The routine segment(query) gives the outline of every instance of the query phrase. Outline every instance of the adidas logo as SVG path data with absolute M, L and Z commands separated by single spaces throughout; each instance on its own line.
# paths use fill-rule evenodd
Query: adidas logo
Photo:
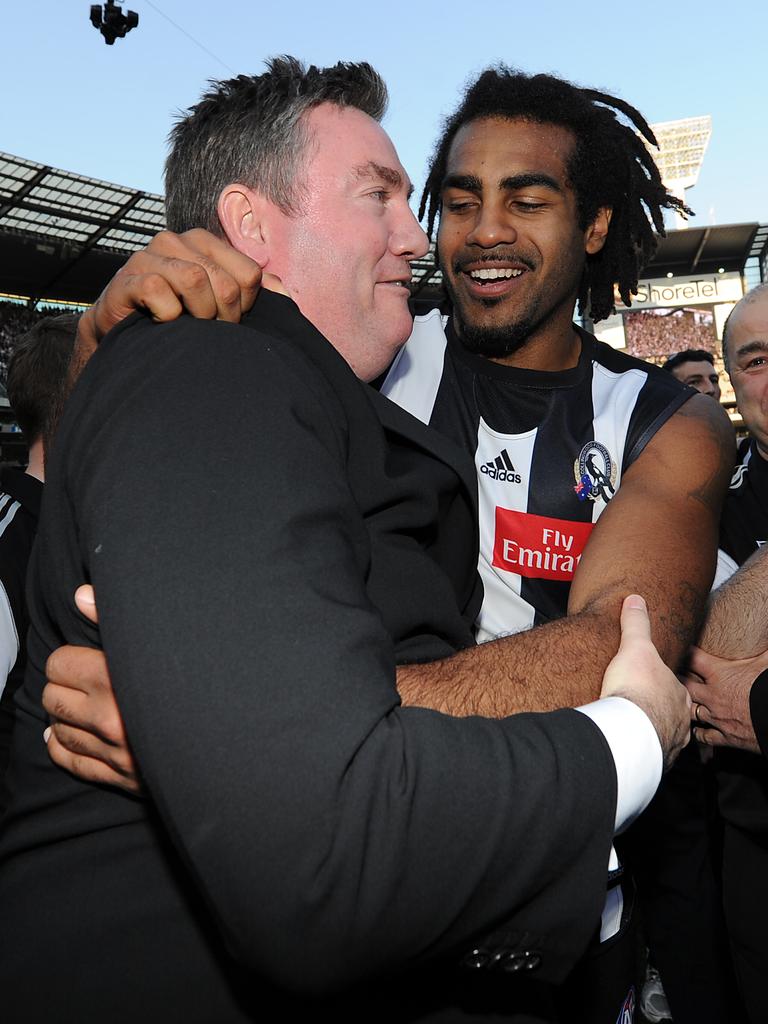
M 503 449 L 496 458 L 483 464 L 480 469 L 481 473 L 486 475 L 493 479 L 505 482 L 518 484 L 522 482 L 521 474 L 517 473 L 506 449 Z

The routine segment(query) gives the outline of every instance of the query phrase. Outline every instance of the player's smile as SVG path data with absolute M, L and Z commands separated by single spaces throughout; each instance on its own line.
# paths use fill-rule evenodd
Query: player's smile
M 515 292 L 523 277 L 534 268 L 517 259 L 498 259 L 479 260 L 475 259 L 469 262 L 459 260 L 454 264 L 455 277 L 461 279 L 467 291 L 470 295 L 482 300 L 502 297 Z

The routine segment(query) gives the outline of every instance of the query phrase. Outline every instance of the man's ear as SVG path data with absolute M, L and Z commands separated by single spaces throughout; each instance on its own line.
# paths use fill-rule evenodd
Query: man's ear
M 588 227 L 585 232 L 585 250 L 588 255 L 594 255 L 602 249 L 605 243 L 609 228 L 612 215 L 612 208 L 606 207 L 601 207 L 598 211 L 593 221 Z
M 257 192 L 239 183 L 226 186 L 219 197 L 217 208 L 218 217 L 227 238 L 234 248 L 250 257 L 263 267 L 268 262 L 269 256 L 265 218 L 267 211 L 267 201 Z

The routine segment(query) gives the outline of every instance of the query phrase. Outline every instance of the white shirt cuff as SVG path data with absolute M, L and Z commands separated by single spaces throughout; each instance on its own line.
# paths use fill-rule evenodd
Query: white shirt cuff
M 649 718 L 639 706 L 623 697 L 607 697 L 576 709 L 591 719 L 602 732 L 611 750 L 617 774 L 617 799 L 614 832 L 619 834 L 640 815 L 650 802 L 660 782 L 663 770 L 663 754 L 657 733 Z

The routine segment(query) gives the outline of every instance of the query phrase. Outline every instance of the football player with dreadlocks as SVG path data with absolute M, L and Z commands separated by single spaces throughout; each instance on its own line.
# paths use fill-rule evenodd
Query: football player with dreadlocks
M 438 663 L 401 669 L 397 681 L 404 703 L 430 706 L 451 714 L 497 716 L 583 704 L 597 695 L 604 669 L 619 645 L 618 610 L 626 593 L 642 593 L 649 603 L 654 641 L 667 664 L 677 666 L 697 631 L 715 566 L 719 510 L 733 459 L 733 434 L 723 410 L 662 371 L 611 349 L 572 322 L 575 304 L 594 322 L 612 313 L 615 287 L 628 305 L 643 265 L 652 257 L 666 208 L 690 212 L 665 189 L 643 139 L 655 144 L 652 131 L 637 110 L 616 98 L 546 75 L 528 76 L 501 65 L 485 71 L 468 89 L 437 143 L 421 205 L 430 234 L 439 220 L 436 251 L 453 315 L 436 310 L 416 319 L 413 334 L 382 383 L 383 393 L 472 452 L 477 468 L 482 579 L 486 594 L 476 631 L 484 646 Z M 222 241 L 196 231 L 187 236 L 161 235 L 145 253 L 136 254 L 84 321 L 97 335 L 139 304 L 163 320 L 179 314 L 181 301 L 196 315 L 237 317 L 237 296 L 252 283 Z M 613 887 L 597 930 L 602 941 L 563 991 L 545 995 L 533 988 L 537 1020 L 580 1020 L 602 1024 L 633 1019 L 636 941 L 630 926 L 630 888 Z M 698 948 L 712 939 L 691 929 L 690 959 L 705 976 L 703 983 L 688 964 L 689 987 L 673 1010 L 676 1019 L 722 1020 L 712 950 Z M 89 741 L 80 729 L 54 727 L 50 750 L 60 765 L 81 770 Z M 197 290 L 183 269 L 191 262 L 208 272 Z M 60 718 L 66 706 L 58 687 L 56 701 Z M 70 724 L 83 727 L 82 708 Z
M 389 397 L 473 451 L 478 479 L 480 563 L 485 595 L 477 630 L 480 641 L 523 630 L 515 650 L 528 656 L 528 684 L 547 707 L 569 701 L 614 647 L 611 609 L 630 583 L 648 597 L 661 656 L 676 667 L 696 629 L 714 564 L 717 515 L 723 468 L 732 458 L 732 434 L 720 409 L 684 388 L 670 388 L 661 371 L 604 345 L 572 322 L 575 303 L 594 322 L 611 315 L 616 287 L 626 306 L 663 229 L 663 209 L 691 212 L 665 189 L 646 144 L 657 141 L 641 113 L 617 98 L 544 75 L 530 76 L 499 66 L 485 70 L 469 88 L 436 144 L 420 206 L 431 236 L 438 221 L 437 252 L 452 316 L 435 310 L 416 320 L 413 334 L 381 388 Z M 627 844 L 626 858 L 637 861 L 641 900 L 656 964 L 660 966 L 676 1022 L 727 1019 L 730 996 L 718 972 L 727 952 L 712 952 L 724 935 L 707 854 L 698 759 L 692 750 Z M 629 884 L 609 895 L 600 933 L 605 942 L 582 965 L 580 977 L 583 1019 L 613 1021 L 633 976 Z M 669 817 L 683 817 L 699 837 L 695 849 L 672 858 L 662 843 Z M 479 699 L 467 678 L 461 690 L 471 696 L 464 708 L 453 693 L 451 711 L 495 713 L 503 693 L 486 686 Z M 421 671 L 400 692 L 416 704 L 437 684 L 438 673 Z M 561 1004 L 564 1019 L 574 1007 L 576 987 Z M 699 443 L 705 462 L 693 467 Z

